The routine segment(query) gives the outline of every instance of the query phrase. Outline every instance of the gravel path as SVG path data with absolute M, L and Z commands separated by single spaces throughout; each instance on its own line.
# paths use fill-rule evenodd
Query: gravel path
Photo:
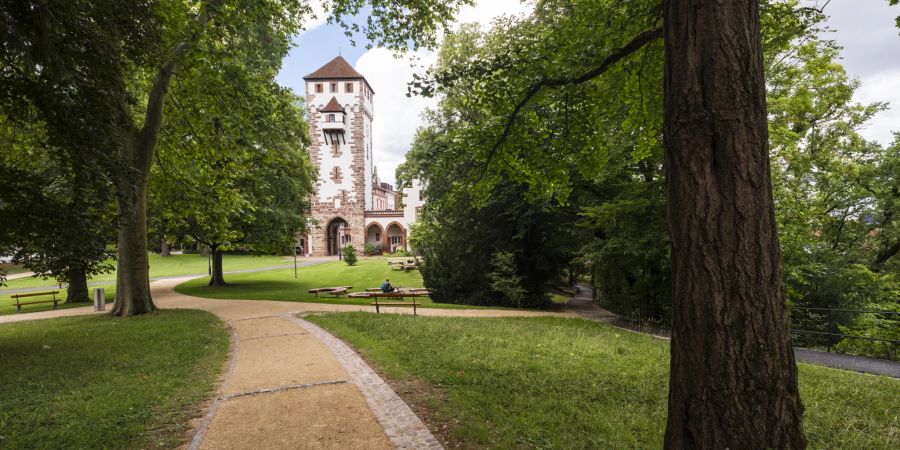
M 799 361 L 845 370 L 895 377 L 900 379 L 900 363 L 891 361 L 852 355 L 839 354 L 799 348 L 795 348 L 795 358 Z M 593 290 L 586 286 L 580 286 L 580 291 L 566 303 L 566 310 L 587 319 L 610 324 L 617 327 L 640 333 L 651 334 L 658 337 L 668 339 L 669 331 L 664 329 L 649 327 L 639 327 L 622 319 L 616 314 L 595 306 L 592 301 Z

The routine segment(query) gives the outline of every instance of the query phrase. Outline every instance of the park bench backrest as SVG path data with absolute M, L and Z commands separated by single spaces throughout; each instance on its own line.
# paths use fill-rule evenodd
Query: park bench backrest
M 51 295 L 55 298 L 59 291 L 47 291 L 43 292 L 38 292 L 19 294 L 14 294 L 10 297 L 18 300 L 20 298 L 33 297 L 40 296 Z

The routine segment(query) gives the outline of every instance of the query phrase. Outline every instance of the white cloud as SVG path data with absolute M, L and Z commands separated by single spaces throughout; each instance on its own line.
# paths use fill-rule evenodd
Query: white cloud
M 309 2 L 313 12 L 313 17 L 309 17 L 304 25 L 304 29 L 301 33 L 307 32 L 326 24 L 328 16 L 322 0 L 310 0 Z
M 456 17 L 456 23 L 468 23 L 477 22 L 485 29 L 490 29 L 494 19 L 503 15 L 518 15 L 524 13 L 530 12 L 534 7 L 531 0 L 479 0 L 475 5 L 462 7 Z
M 374 91 L 373 150 L 373 158 L 381 180 L 393 183 L 396 167 L 401 163 L 412 142 L 416 131 L 422 123 L 421 115 L 425 108 L 437 106 L 437 99 L 415 96 L 407 98 L 407 83 L 418 69 L 411 67 L 414 58 L 422 58 L 415 63 L 431 65 L 436 59 L 436 53 L 421 52 L 396 58 L 391 51 L 381 48 L 376 48 L 367 52 L 357 61 L 356 69 L 365 76 Z
M 889 102 L 889 109 L 876 115 L 860 132 L 866 139 L 875 140 L 884 145 L 889 145 L 893 140 L 893 132 L 900 132 L 900 69 L 892 69 L 875 73 L 861 78 L 861 87 L 855 92 L 854 99 L 862 103 L 883 102 Z
M 394 183 L 396 167 L 403 161 L 417 130 L 423 124 L 422 115 L 425 108 L 437 106 L 437 100 L 419 97 L 407 97 L 407 84 L 422 65 L 429 66 L 436 61 L 436 53 L 432 51 L 413 52 L 397 57 L 390 51 L 382 48 L 374 48 L 359 58 L 355 68 L 365 76 L 375 92 L 374 102 L 373 141 L 373 158 L 381 181 Z M 494 19 L 502 15 L 520 14 L 530 11 L 533 7 L 530 0 L 479 0 L 475 5 L 462 8 L 457 17 L 457 24 L 462 23 L 477 22 L 482 25 L 482 29 L 490 29 Z

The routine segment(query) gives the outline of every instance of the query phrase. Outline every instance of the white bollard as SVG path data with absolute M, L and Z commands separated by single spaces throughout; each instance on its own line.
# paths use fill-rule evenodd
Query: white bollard
M 94 288 L 94 305 L 95 311 L 105 311 L 105 292 L 104 288 Z

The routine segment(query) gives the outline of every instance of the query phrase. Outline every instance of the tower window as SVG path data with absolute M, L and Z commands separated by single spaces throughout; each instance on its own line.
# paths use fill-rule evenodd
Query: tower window
M 353 83 L 345 83 L 345 92 L 350 93 L 354 92 L 353 91 Z
M 326 122 L 331 123 L 335 122 L 335 114 L 328 114 L 326 117 Z
M 315 86 L 315 92 L 318 93 L 323 93 L 323 84 L 321 83 L 316 83 Z
M 333 83 L 330 83 L 330 92 L 332 93 L 336 93 L 338 90 L 337 86 L 339 85 L 335 82 L 331 82 Z

